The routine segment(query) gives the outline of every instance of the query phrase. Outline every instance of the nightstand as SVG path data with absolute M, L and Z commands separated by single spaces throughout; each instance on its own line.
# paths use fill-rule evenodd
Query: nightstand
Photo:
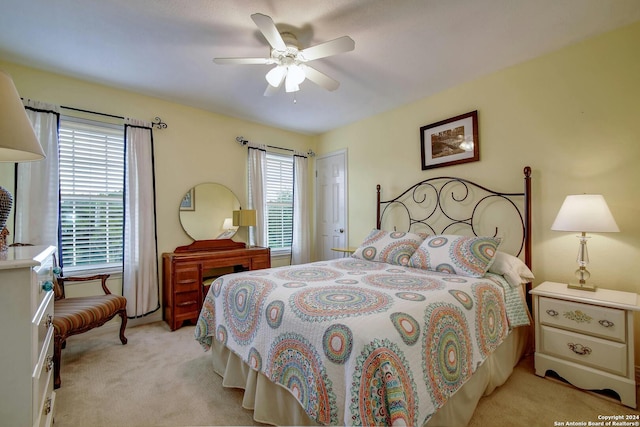
M 529 292 L 533 295 L 533 305 L 535 321 L 535 374 L 544 377 L 548 371 L 553 371 L 573 385 L 586 390 L 612 390 L 618 394 L 622 404 L 636 409 L 636 385 L 634 367 L 634 352 L 633 311 L 640 311 L 640 302 L 638 294 L 598 288 L 595 292 L 569 289 L 565 283 L 544 282 Z

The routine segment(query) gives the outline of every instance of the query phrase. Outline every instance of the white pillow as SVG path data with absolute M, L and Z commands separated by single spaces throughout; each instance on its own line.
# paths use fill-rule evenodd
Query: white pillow
M 534 275 L 524 262 L 518 258 L 514 256 L 497 250 L 493 262 L 490 266 L 488 271 L 492 273 L 502 275 L 512 287 L 517 287 L 522 284 L 530 282 L 534 279 Z

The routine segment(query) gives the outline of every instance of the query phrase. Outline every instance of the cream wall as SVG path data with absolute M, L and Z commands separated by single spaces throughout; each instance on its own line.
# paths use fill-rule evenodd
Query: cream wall
M 458 86 L 408 105 L 329 132 L 321 136 L 318 143 L 319 155 L 347 147 L 349 154 L 349 219 L 351 246 L 357 246 L 370 230 L 375 220 L 375 184 L 381 184 L 385 195 L 390 197 L 415 182 L 437 175 L 454 175 L 478 180 L 493 188 L 517 191 L 521 188 L 523 166 L 530 165 L 533 170 L 533 269 L 537 284 L 545 280 L 567 282 L 573 278 L 578 245 L 575 233 L 551 232 L 550 227 L 566 195 L 580 193 L 600 193 L 604 195 L 620 228 L 620 233 L 592 234 L 589 243 L 591 280 L 602 287 L 640 293 L 640 135 L 638 124 L 640 116 L 640 27 L 638 23 L 631 26 Z M 421 171 L 419 128 L 427 124 L 478 109 L 479 119 L 480 161 L 427 171 Z M 640 365 L 640 316 L 636 316 L 636 365 Z
M 593 234 L 589 246 L 593 281 L 603 287 L 640 293 L 640 226 L 636 220 L 640 212 L 640 138 L 635 125 L 639 115 L 640 77 L 640 27 L 640 23 L 459 86 L 411 104 L 314 137 L 289 132 L 129 92 L 89 83 L 4 62 L 0 66 L 11 74 L 22 96 L 63 105 L 150 120 L 158 115 L 169 125 L 168 129 L 154 131 L 158 221 L 158 246 L 160 254 L 192 241 L 179 226 L 178 206 L 183 194 L 192 186 L 201 182 L 218 182 L 227 186 L 246 204 L 245 151 L 233 141 L 239 134 L 250 140 L 305 151 L 310 148 L 322 154 L 346 148 L 348 152 L 350 246 L 357 246 L 375 223 L 375 185 L 380 183 L 388 196 L 417 181 L 440 174 L 457 175 L 479 180 L 491 187 L 505 190 L 520 190 L 522 180 L 522 168 L 529 164 L 533 169 L 533 267 L 537 284 L 544 280 L 569 281 L 574 271 L 578 242 L 572 233 L 551 232 L 550 226 L 566 194 L 589 192 L 604 194 L 621 230 L 615 234 Z M 419 126 L 477 109 L 479 113 L 481 162 L 425 171 L 420 170 Z M 640 365 L 640 337 L 636 342 L 636 365 Z M 11 178 L 0 168 L 0 186 Z M 636 336 L 640 330 L 640 323 L 636 315 Z M 316 180 L 310 178 L 310 193 Z
M 158 253 L 171 252 L 178 246 L 189 244 L 193 241 L 183 230 L 179 221 L 179 205 L 185 193 L 194 185 L 204 182 L 215 182 L 225 185 L 236 194 L 242 206 L 246 206 L 246 150 L 234 141 L 240 134 L 250 141 L 303 151 L 310 149 L 316 150 L 315 139 L 310 136 L 287 131 L 198 109 L 127 91 L 112 88 L 0 61 L 0 68 L 11 74 L 20 96 L 60 105 L 151 121 L 158 115 L 169 127 L 163 130 L 154 130 L 154 155 L 155 159 Z M 6 164 L 0 166 L 0 184 L 13 190 L 13 168 Z M 312 160 L 309 179 L 311 192 L 313 165 Z M 241 240 L 247 234 L 239 233 L 237 240 Z M 274 260 L 275 266 L 280 262 Z

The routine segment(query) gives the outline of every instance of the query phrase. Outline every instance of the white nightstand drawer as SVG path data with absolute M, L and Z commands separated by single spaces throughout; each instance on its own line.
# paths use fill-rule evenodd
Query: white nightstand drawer
M 623 343 L 626 342 L 626 332 L 625 311 L 620 309 L 584 304 L 576 302 L 550 298 L 539 297 L 539 318 L 541 324 L 557 326 L 563 328 L 571 330 L 618 341 Z
M 542 335 L 541 343 L 541 351 L 545 353 L 578 363 L 623 376 L 627 376 L 627 346 L 624 344 L 593 337 L 572 332 L 547 326 L 541 326 L 540 330 Z

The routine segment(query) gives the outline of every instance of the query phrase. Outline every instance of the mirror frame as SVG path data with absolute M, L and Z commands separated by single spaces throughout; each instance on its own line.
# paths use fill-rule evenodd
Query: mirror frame
M 233 211 L 240 209 L 240 202 L 236 195 L 228 188 L 222 184 L 211 182 L 205 182 L 196 185 L 188 190 L 183 197 L 179 205 L 179 219 L 182 227 L 186 234 L 196 241 L 207 240 L 229 240 L 237 233 L 237 226 L 227 230 L 222 228 L 226 218 L 232 218 Z

